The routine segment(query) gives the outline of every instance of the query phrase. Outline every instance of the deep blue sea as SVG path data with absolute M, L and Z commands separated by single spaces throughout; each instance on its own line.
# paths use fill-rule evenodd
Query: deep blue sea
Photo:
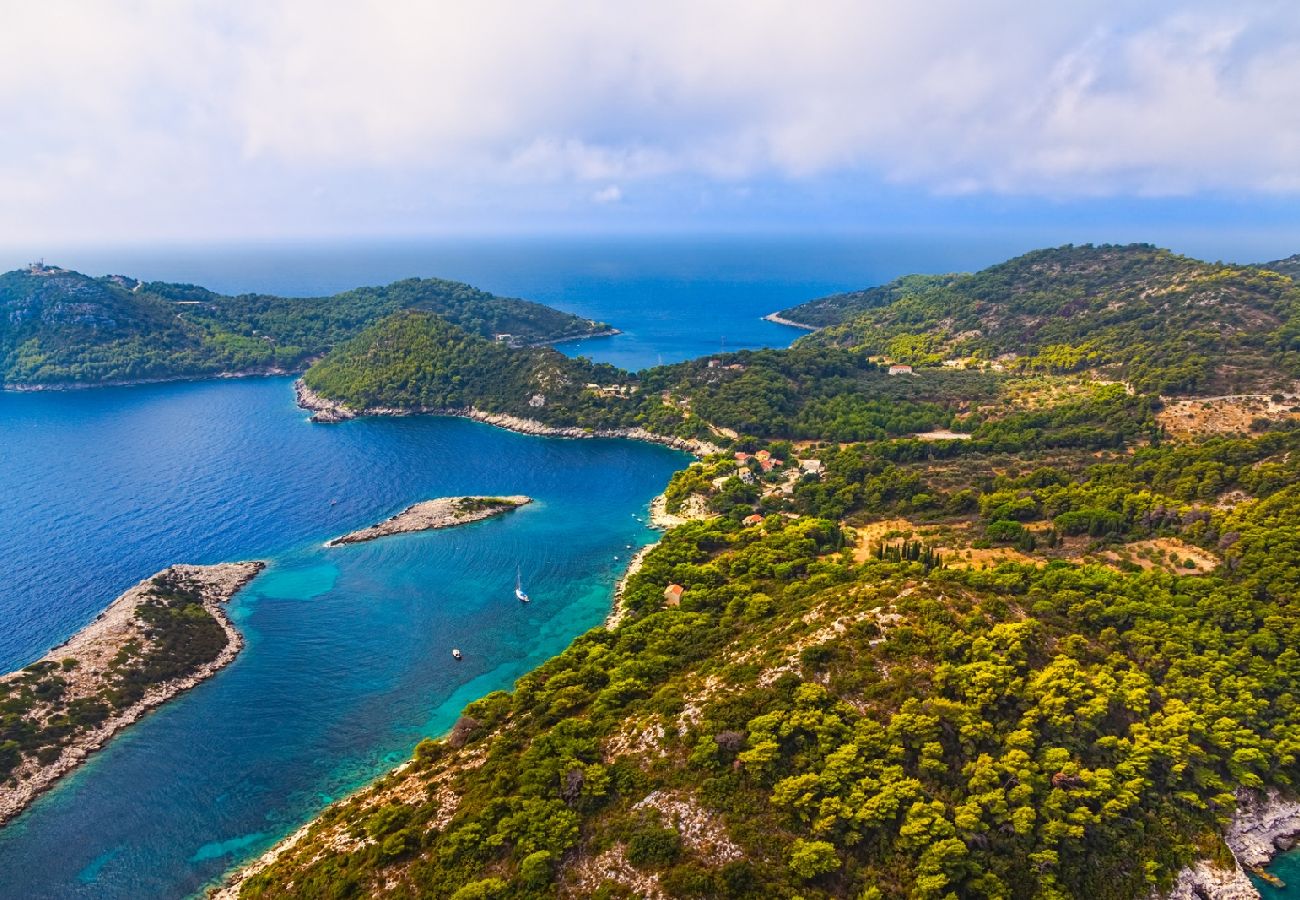
M 465 703 L 516 678 L 604 619 L 615 582 L 633 549 L 655 539 L 644 523 L 647 503 L 688 458 L 663 448 L 624 441 L 571 441 L 527 437 L 460 420 L 424 418 L 353 421 L 340 426 L 313 426 L 295 406 L 289 378 L 214 381 L 56 393 L 0 394 L 0 672 L 26 664 L 86 624 L 122 590 L 171 563 L 263 558 L 271 564 L 231 605 L 248 646 L 228 668 L 124 732 L 0 833 L 0 898 L 175 898 L 191 894 L 300 825 L 326 805 L 406 758 L 420 738 L 445 732 Z M 315 295 L 412 276 L 452 277 L 503 295 L 526 297 L 613 323 L 624 335 L 563 346 L 563 350 L 634 368 L 735 348 L 785 345 L 800 332 L 761 321 L 761 315 L 825 293 L 875 284 L 899 274 L 975 269 L 1034 246 L 1005 240 L 764 238 L 463 241 L 415 244 L 186 248 L 48 253 L 46 261 L 86 271 L 198 283 L 220 291 Z M 466 493 L 526 493 L 539 500 L 530 507 L 472 526 L 324 550 L 324 539 L 378 520 L 418 499 Z M 534 601 L 524 608 L 511 597 L 517 564 Z M 449 657 L 453 645 L 466 653 L 459 665 Z M 3 268 L 26 262 L 0 253 Z
M 801 332 L 761 320 L 765 314 L 832 292 L 870 286 L 907 273 L 963 271 L 980 268 L 1037 246 L 1033 237 L 920 235 L 912 237 L 645 237 L 467 239 L 420 243 L 256 245 L 138 250 L 44 250 L 46 261 L 93 274 L 122 273 L 143 279 L 196 283 L 224 293 L 263 292 L 295 296 L 319 295 L 416 276 L 436 276 L 465 282 L 500 295 L 526 298 L 614 324 L 623 335 L 561 345 L 562 351 L 633 369 L 690 359 L 721 350 L 786 345 Z M 29 261 L 25 255 L 0 249 L 0 267 L 11 268 Z

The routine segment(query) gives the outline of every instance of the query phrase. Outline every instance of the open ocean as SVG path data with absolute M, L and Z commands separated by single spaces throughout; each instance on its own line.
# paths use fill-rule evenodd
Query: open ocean
M 571 441 L 521 436 L 463 420 L 424 418 L 353 421 L 340 426 L 312 426 L 294 405 L 290 378 L 266 378 L 0 396 L 0 672 L 27 664 L 83 626 L 124 589 L 171 563 L 264 558 L 271 566 L 232 602 L 231 614 L 249 642 L 234 664 L 130 728 L 0 832 L 0 898 L 172 898 L 190 895 L 299 826 L 327 804 L 405 759 L 419 739 L 446 731 L 466 702 L 511 682 L 605 618 L 615 583 L 633 550 L 655 539 L 644 520 L 648 503 L 688 457 L 657 446 L 614 440 Z M 628 240 L 531 240 L 65 253 L 46 261 L 89 272 L 198 283 L 219 291 L 314 295 L 416 275 L 452 278 L 504 295 L 526 297 L 609 322 L 625 331 L 620 336 L 562 345 L 562 349 L 634 369 L 733 348 L 785 345 L 800 332 L 760 320 L 762 314 L 833 291 L 867 286 L 907 272 L 975 269 L 1032 247 L 1003 241 L 750 239 Z M 476 525 L 327 550 L 320 543 L 425 498 L 469 493 L 525 493 L 538 503 Z M 512 598 L 516 564 L 534 601 L 523 607 Z M 465 651 L 462 664 L 450 659 L 452 645 Z

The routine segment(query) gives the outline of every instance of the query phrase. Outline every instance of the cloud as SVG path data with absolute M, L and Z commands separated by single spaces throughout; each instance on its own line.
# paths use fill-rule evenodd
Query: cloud
M 485 210 L 564 210 L 575 197 L 609 201 L 633 183 L 676 189 L 849 178 L 929 194 L 1050 197 L 1181 196 L 1210 192 L 1289 196 L 1300 191 L 1300 15 L 1286 2 L 1045 4 L 1019 0 L 917 2 L 664 0 L 649 5 L 587 1 L 453 3 L 270 0 L 257 4 L 147 0 L 53 0 L 9 9 L 0 38 L 0 196 L 0 235 L 281 233 L 326 228 L 419 228 Z
M 604 205 L 617 203 L 622 199 L 623 195 L 622 191 L 618 185 L 610 184 L 596 191 L 592 195 L 592 199 L 595 203 Z

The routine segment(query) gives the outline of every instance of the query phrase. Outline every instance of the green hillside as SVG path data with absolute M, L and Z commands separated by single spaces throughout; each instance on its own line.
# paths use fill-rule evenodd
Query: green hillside
M 974 453 L 962 465 L 917 459 L 895 442 L 818 453 L 824 466 L 752 526 L 732 484 L 711 492 L 717 518 L 672 529 L 629 583 L 623 624 L 590 632 L 515 686 L 470 704 L 448 740 L 420 744 L 411 766 L 327 811 L 303 840 L 243 887 L 241 897 L 413 897 L 496 898 L 664 896 L 678 898 L 1145 898 L 1195 858 L 1230 859 L 1217 834 L 1242 788 L 1296 785 L 1300 732 L 1294 701 L 1300 682 L 1295 569 L 1282 561 L 1300 549 L 1300 433 L 1289 432 L 1192 446 L 1153 447 L 1134 454 Z M 854 560 L 852 529 L 817 512 L 828 494 L 851 523 L 909 514 L 913 537 L 882 537 Z M 938 533 L 945 528 L 1019 541 L 1018 561 L 982 569 Z M 1101 562 L 1107 547 L 1130 553 L 1155 541 L 1184 549 L 1150 567 Z M 736 465 L 722 456 L 678 477 L 704 486 Z M 1187 567 L 1192 553 L 1220 561 L 1212 572 Z M 664 602 L 669 583 L 685 587 L 677 607 Z M 1224 493 L 1239 498 L 1235 509 L 1214 505 Z
M 907 297 L 933 295 L 945 291 L 965 275 L 907 275 L 883 285 L 812 300 L 780 312 L 779 316 L 804 325 L 821 328 L 840 324 L 861 313 L 887 306 Z
M 1183 395 L 1291 389 L 1300 369 L 1300 292 L 1291 280 L 1254 267 L 1201 262 L 1147 245 L 1083 245 L 1036 251 L 971 275 L 903 279 L 872 291 L 841 295 L 784 310 L 781 315 L 792 320 L 831 326 L 801 340 L 814 345 L 855 347 L 902 362 L 925 364 L 972 356 L 1023 371 L 1060 372 L 1091 370 L 1126 381 L 1142 392 Z
M 526 301 L 497 297 L 462 284 L 434 279 L 410 279 L 382 287 L 361 288 L 324 298 L 289 298 L 266 295 L 223 296 L 193 285 L 139 282 L 119 276 L 96 278 L 53 267 L 35 266 L 0 275 L 0 383 L 7 385 L 89 385 L 112 382 L 297 369 L 382 316 L 407 308 L 428 310 L 482 336 L 508 335 L 514 343 L 541 343 L 601 332 L 609 326 Z
M 731 354 L 630 374 L 534 349 L 506 349 L 423 313 L 402 313 L 372 327 L 309 370 L 307 384 L 356 407 L 442 408 L 467 404 L 561 424 L 641 424 L 660 433 L 705 435 L 729 447 L 676 474 L 665 492 L 665 511 L 683 517 L 628 580 L 615 624 L 589 632 L 515 685 L 470 704 L 449 736 L 420 743 L 409 766 L 328 809 L 295 845 L 239 886 L 243 898 L 434 897 L 465 900 L 567 897 L 1093 900 L 1152 898 L 1194 860 L 1234 864 L 1221 834 L 1242 796 L 1269 787 L 1294 795 L 1300 775 L 1300 620 L 1294 607 L 1300 587 L 1300 411 L 1285 402 L 1252 404 L 1246 418 L 1206 418 L 1199 433 L 1172 429 L 1187 410 L 1144 391 L 1157 373 L 1206 371 L 1198 356 L 1216 341 L 1278 368 L 1294 295 L 1289 280 L 1256 270 L 1209 266 L 1146 247 L 1048 250 L 873 307 L 788 349 Z M 870 358 L 872 341 L 931 335 L 941 350 L 993 354 L 1004 330 L 1045 355 L 1086 322 L 1101 334 L 1085 367 L 928 368 L 892 377 Z M 1137 390 L 1094 376 L 1124 368 Z M 1165 317 L 1194 331 L 1175 336 Z
M 1286 258 L 1267 263 L 1262 264 L 1260 268 L 1280 273 L 1292 278 L 1293 280 L 1300 279 L 1300 254 L 1294 254 Z

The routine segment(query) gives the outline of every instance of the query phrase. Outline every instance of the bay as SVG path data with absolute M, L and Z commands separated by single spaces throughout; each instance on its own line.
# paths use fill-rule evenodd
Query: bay
M 170 563 L 262 558 L 271 564 L 232 604 L 232 615 L 248 643 L 230 667 L 127 730 L 0 832 L 0 897 L 179 897 L 197 890 L 241 858 L 258 853 L 327 804 L 406 758 L 420 738 L 445 732 L 466 702 L 509 684 L 606 616 L 613 584 L 633 550 L 654 538 L 643 519 L 648 502 L 688 458 L 666 448 L 626 441 L 537 439 L 462 420 L 435 418 L 361 420 L 340 426 L 311 425 L 294 405 L 290 379 L 276 378 L 40 394 L 0 394 L 0 585 L 0 654 L 7 669 L 23 664 L 88 621 L 120 591 Z M 386 516 L 415 500 L 445 495 L 527 493 L 538 502 L 501 517 L 474 525 L 327 550 L 323 540 Z M 512 597 L 517 564 L 534 601 L 524 607 Z

